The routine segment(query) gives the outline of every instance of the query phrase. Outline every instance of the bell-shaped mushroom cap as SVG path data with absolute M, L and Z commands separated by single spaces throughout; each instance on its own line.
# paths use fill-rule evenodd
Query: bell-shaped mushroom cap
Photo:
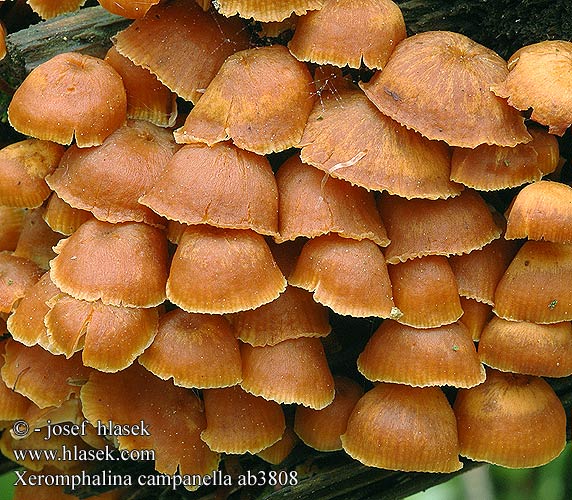
M 50 279 L 50 275 L 47 271 L 33 286 L 29 288 L 25 295 L 7 321 L 7 326 L 9 331 L 14 339 L 27 346 L 33 346 L 37 344 L 50 351 L 50 340 L 47 335 L 44 319 L 50 308 L 46 303 L 54 297 L 62 293 L 53 283 Z
M 158 4 L 160 0 L 98 0 L 99 4 L 104 8 L 110 12 L 120 16 L 132 19 L 136 19 L 144 17 L 148 10 L 154 5 Z
M 539 181 L 523 188 L 517 195 L 508 211 L 506 238 L 510 239 L 527 238 L 531 240 L 542 240 L 559 243 L 572 243 L 572 187 L 562 183 L 549 181 Z
M 211 11 L 205 12 L 192 0 L 175 0 L 152 7 L 144 18 L 136 20 L 125 30 L 119 33 L 112 39 L 118 52 L 138 66 L 148 69 L 167 87 L 184 99 L 196 103 L 227 57 L 236 51 L 246 49 L 249 45 L 248 35 L 242 22 L 238 19 L 226 19 Z
M 459 436 L 460 454 L 473 460 L 484 461 L 512 468 L 536 467 L 547 463 L 560 454 L 566 443 L 566 415 L 562 404 L 548 383 L 541 378 L 500 372 L 488 369 L 485 382 L 477 387 L 459 390 L 454 406 Z
M 450 151 L 445 143 L 427 140 L 415 132 L 408 130 L 378 111 L 359 89 L 336 90 L 331 92 L 325 92 L 314 106 L 300 142 L 302 161 L 326 172 L 330 175 L 369 189 L 382 190 L 408 198 L 445 198 L 458 195 L 463 187 L 450 181 Z M 334 87 L 340 87 L 340 83 L 335 83 Z
M 493 314 L 491 305 L 461 296 L 460 298 L 463 311 L 463 315 L 459 321 L 466 326 L 474 342 L 478 342 L 480 338 L 482 331 L 487 323 L 492 318 Z
M 379 200 L 378 206 L 391 242 L 385 252 L 387 262 L 392 264 L 427 255 L 458 255 L 478 249 L 500 236 L 502 230 L 496 226 L 491 213 L 486 204 L 479 194 L 470 190 L 465 190 L 460 196 L 445 200 L 407 200 L 394 196 L 383 195 Z
M 479 359 L 470 334 L 466 327 L 459 322 L 437 328 L 425 329 L 417 329 L 388 320 L 383 322 L 374 334 L 358 358 L 357 365 L 360 372 L 369 380 L 398 383 L 421 387 L 439 385 L 447 385 L 455 387 L 472 387 L 485 381 L 485 371 Z
M 216 314 L 229 313 L 256 308 L 277 298 L 286 289 L 286 281 L 276 264 L 266 242 L 262 236 L 250 230 L 220 229 L 205 225 L 188 227 L 182 235 L 173 258 L 167 283 L 167 298 L 186 312 L 196 312 Z
M 12 144 L 0 150 L 0 205 L 31 208 L 40 206 L 49 195 L 51 191 L 44 181 L 45 176 L 53 171 L 58 164 L 64 152 L 63 146 L 51 142 L 34 139 L 30 139 Z
M 328 234 L 309 241 L 304 245 L 294 271 L 288 278 L 290 284 L 313 292 L 314 300 L 327 306 L 339 314 L 361 317 L 375 316 L 380 317 L 392 317 L 399 313 L 393 301 L 390 281 L 385 260 L 380 248 L 370 240 L 358 241 L 341 237 L 335 234 Z
M 559 160 L 559 146 L 555 137 L 539 127 L 529 127 L 528 131 L 532 137 L 532 141 L 525 144 L 518 144 L 513 147 L 507 147 L 483 144 L 473 149 L 467 148 L 453 148 L 450 179 L 472 188 L 484 191 L 498 190 L 518 186 L 528 182 L 539 181 L 544 175 L 554 172 L 558 166 Z
M 66 13 L 72 12 L 77 10 L 84 4 L 86 0 L 27 0 L 26 3 L 28 3 L 34 12 L 44 19 L 49 19 L 60 15 Z
M 550 325 L 541 325 L 533 323 L 507 321 L 495 316 L 487 325 L 483 331 L 480 339 L 478 351 L 481 361 L 487 365 L 502 371 L 549 377 L 564 377 L 572 374 L 572 325 L 569 321 Z
M 101 301 L 89 302 L 76 299 L 67 295 L 62 294 L 52 298 L 48 304 L 50 308 L 44 319 L 49 341 L 48 350 L 55 354 L 63 354 L 68 358 L 78 351 L 82 351 L 83 364 L 104 372 L 115 372 L 127 368 L 152 342 L 157 332 L 158 322 L 158 308 L 130 308 L 105 305 Z
M 145 121 L 129 121 L 106 139 L 101 146 L 81 149 L 75 146 L 70 147 L 63 156 L 59 166 L 46 180 L 48 184 L 62 199 L 73 207 L 90 211 L 100 220 L 114 223 L 130 221 L 143 222 L 154 225 L 160 225 L 160 218 L 152 211 L 138 203 L 138 199 L 154 184 L 177 149 L 170 132 Z
M 50 273 L 52 281 L 64 292 L 78 299 L 93 301 L 100 299 L 105 304 L 135 307 L 152 307 L 164 302 L 167 273 L 167 241 L 165 236 L 160 230 L 145 224 L 135 223 L 112 224 L 95 220 L 90 220 L 81 225 L 69 238 L 60 241 L 55 248 L 57 256 L 52 262 Z
M 68 359 L 62 356 L 56 356 L 38 346 L 28 347 L 13 340 L 9 340 L 6 345 L 5 362 L 1 370 L 2 379 L 8 387 L 27 397 L 42 409 L 51 406 L 59 406 L 68 399 L 79 396 L 80 387 L 87 379 L 92 370 L 84 366 L 78 354 Z
M 170 90 L 164 85 L 147 69 L 136 65 L 117 51 L 115 47 L 111 47 L 107 53 L 104 60 L 110 64 L 118 73 L 121 77 L 125 86 L 127 101 L 127 118 L 145 120 L 162 127 L 173 127 L 178 113 L 175 93 Z
M 125 370 L 114 374 L 93 372 L 89 380 L 81 389 L 81 400 L 85 417 L 94 425 L 100 422 L 121 425 L 145 425 L 149 435 L 126 435 L 117 437 L 119 449 L 134 450 L 151 449 L 155 451 L 155 468 L 158 472 L 172 475 L 176 473 L 207 475 L 218 467 L 219 455 L 211 451 L 200 438 L 200 433 L 207 426 L 201 402 L 193 392 L 183 388 L 174 386 L 170 381 L 163 381 L 139 365 L 135 364 Z
M 528 241 L 521 248 L 511 263 L 497 286 L 495 293 L 495 314 L 507 320 L 522 321 L 545 324 L 556 323 L 572 319 L 572 289 L 570 285 L 572 281 L 572 245 L 544 242 Z
M 370 82 L 361 85 L 367 95 L 380 111 L 407 127 L 415 130 L 431 140 L 442 140 L 453 146 L 473 148 L 481 144 L 495 144 L 501 146 L 511 146 L 531 140 L 520 114 L 503 100 L 495 96 L 489 89 L 493 85 L 504 81 L 508 73 L 506 62 L 493 51 L 460 34 L 444 31 L 429 31 L 412 36 L 399 43 L 383 70 L 374 75 Z
M 230 316 L 229 318 L 235 330 L 237 339 L 255 346 L 274 345 L 285 340 L 303 337 L 326 337 L 332 329 L 329 323 L 327 308 L 313 300 L 311 294 L 305 290 L 288 285 L 285 290 L 276 300 L 255 309 L 240 312 Z
M 101 144 L 105 138 L 124 123 L 126 118 L 126 95 L 121 77 L 112 67 L 101 59 L 72 52 L 60 54 L 36 67 L 26 78 L 14 95 L 8 109 L 8 117 L 11 124 L 17 131 L 30 136 L 63 144 L 70 144 L 75 136 L 77 147 L 86 147 Z
M 400 9 L 392 0 L 326 0 L 322 9 L 307 14 L 298 20 L 294 36 L 288 46 L 291 52 L 297 59 L 322 64 L 330 64 L 342 67 L 347 65 L 353 68 L 359 68 L 362 63 L 369 68 L 382 69 L 387 62 L 396 45 L 406 37 L 405 23 Z
M 287 160 L 279 169 L 276 175 L 279 195 L 279 225 L 280 235 L 274 239 L 279 243 L 302 236 L 310 238 L 332 232 L 344 237 L 358 240 L 369 239 L 381 246 L 386 246 L 390 243 L 376 207 L 373 194 L 339 179 L 328 179 L 327 175 L 312 167 L 301 162 L 297 154 Z
M 216 0 L 216 9 L 225 16 L 229 17 L 237 14 L 241 17 L 246 18 L 252 18 L 257 21 L 266 22 L 277 21 L 281 21 L 293 14 L 301 16 L 310 11 L 322 8 L 326 0 L 274 0 L 270 2 L 263 0 Z
M 562 136 L 572 122 L 572 84 L 567 76 L 572 70 L 572 43 L 568 41 L 556 40 L 546 40 L 522 48 L 512 55 L 508 62 L 510 72 L 504 81 L 497 82 L 490 88 L 496 95 L 508 99 L 508 104 L 519 110 L 527 110 L 532 107 L 531 119 L 543 125 L 548 125 L 550 133 Z
M 225 387 L 237 384 L 242 380 L 242 372 L 239 345 L 228 322 L 223 316 L 188 313 L 179 309 L 175 309 L 162 316 L 160 320 L 158 332 L 152 344 L 138 359 L 141 364 L 160 378 L 166 380 L 172 378 L 175 385 L 196 388 L 212 388 Z
M 446 258 L 442 256 L 427 256 L 414 259 L 388 267 L 395 305 L 403 314 L 396 320 L 402 324 L 420 328 L 434 328 L 457 321 L 463 313 L 460 303 L 459 294 L 455 277 Z
M 231 55 L 224 63 L 188 116 L 183 127 L 173 132 L 177 143 L 202 142 L 211 145 L 231 139 L 237 147 L 260 154 L 283 151 L 299 143 L 315 98 L 315 89 L 311 75 L 305 64 L 295 59 L 284 46 L 275 45 L 244 50 Z
M 245 392 L 239 385 L 227 388 L 209 389 L 203 390 L 205 413 L 207 425 L 201 434 L 201 438 L 213 451 L 238 454 L 247 453 L 257 453 L 277 442 L 281 437 L 285 429 L 285 420 L 283 411 L 279 404 Z
M 14 251 L 16 247 L 23 227 L 26 210 L 18 207 L 12 207 L 0 206 L 0 251 Z
M 322 409 L 331 403 L 334 398 L 334 381 L 328 365 L 321 341 L 316 338 L 299 338 L 283 341 L 273 346 L 253 347 L 248 344 L 241 344 L 241 353 L 243 364 L 243 380 L 240 385 L 247 391 L 258 396 L 281 403 L 296 403 L 316 409 Z
M 348 454 L 366 465 L 386 469 L 407 471 L 448 472 L 459 470 L 462 466 L 458 459 L 459 448 L 455 416 L 443 392 L 437 387 L 418 388 L 402 385 L 381 383 L 365 394 L 358 402 L 349 419 L 346 433 L 341 436 L 343 447 Z
M 5 426 L 7 422 L 23 418 L 23 417 L 28 409 L 33 403 L 27 398 L 11 389 L 0 379 L 0 425 Z M 5 363 L 4 359 L 5 347 L 8 340 L 3 340 L 0 344 L 0 368 Z
M 16 304 L 26 295 L 27 291 L 39 280 L 42 275 L 42 270 L 33 262 L 25 258 L 15 256 L 8 252 L 0 252 L 0 313 L 10 313 Z
M 265 461 L 274 465 L 278 465 L 286 459 L 299 441 L 299 439 L 292 428 L 287 425 L 283 434 L 279 441 L 259 452 L 256 455 Z
M 86 221 L 94 218 L 92 213 L 85 210 L 74 208 L 57 196 L 57 193 L 52 192 L 44 209 L 42 216 L 47 225 L 54 231 L 67 236 L 71 235 L 76 230 Z
M 346 377 L 336 376 L 334 380 L 335 384 L 335 394 L 334 401 L 326 407 L 320 410 L 316 410 L 301 406 L 296 407 L 294 426 L 295 432 L 306 445 L 320 451 L 333 451 L 343 449 L 340 437 L 346 430 L 348 420 L 355 406 L 364 393 L 362 387 L 355 381 Z
M 463 255 L 450 257 L 449 262 L 458 286 L 459 294 L 464 297 L 473 299 L 494 306 L 494 294 L 498 283 L 518 250 L 518 244 L 501 238 L 491 242 L 482 248 Z
M 261 234 L 276 235 L 278 231 L 278 192 L 275 178 L 268 160 L 264 157 L 239 149 L 228 143 L 220 143 L 209 147 L 203 144 L 195 144 L 184 146 L 172 157 L 163 173 L 148 192 L 140 198 L 140 202 L 166 218 L 191 225 L 200 224 L 207 224 L 218 227 L 240 229 L 250 229 Z

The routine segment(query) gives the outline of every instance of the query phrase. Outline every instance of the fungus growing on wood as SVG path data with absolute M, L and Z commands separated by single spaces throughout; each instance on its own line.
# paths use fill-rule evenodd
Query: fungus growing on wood
M 74 138 L 78 147 L 87 147 L 101 144 L 107 136 L 122 125 L 126 119 L 126 95 L 121 77 L 111 66 L 102 60 L 91 56 L 71 52 L 58 55 L 36 67 L 26 78 L 16 91 L 8 107 L 8 116 L 10 123 L 17 131 L 30 136 L 63 144 L 71 144 Z
M 468 329 L 459 322 L 435 328 L 419 329 L 403 325 L 387 319 L 378 328 L 358 358 L 357 365 L 360 372 L 369 380 L 404 384 L 416 387 L 436 386 L 473 387 L 485 381 L 485 370 L 481 364 Z
M 532 140 L 524 124 L 524 118 L 513 108 L 490 91 L 490 87 L 503 81 L 509 73 L 506 62 L 493 51 L 460 34 L 446 31 L 430 31 L 413 35 L 399 43 L 383 70 L 378 72 L 369 82 L 361 86 L 370 100 L 384 113 L 408 128 L 412 128 L 431 140 L 442 140 L 453 146 L 473 148 L 481 144 L 493 144 L 510 147 Z
M 496 95 L 508 99 L 508 104 L 524 111 L 532 108 L 531 119 L 543 125 L 548 125 L 550 133 L 562 136 L 572 122 L 572 86 L 567 76 L 572 69 L 572 43 L 568 41 L 556 40 L 547 40 L 527 46 L 521 48 L 511 56 L 508 62 L 509 73 L 503 81 L 497 82 L 490 88 Z

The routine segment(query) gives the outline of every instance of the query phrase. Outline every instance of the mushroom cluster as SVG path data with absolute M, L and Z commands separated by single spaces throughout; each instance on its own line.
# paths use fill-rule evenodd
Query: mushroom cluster
M 463 467 L 459 456 L 516 468 L 545 464 L 560 454 L 566 442 L 566 414 L 559 399 L 544 378 L 572 375 L 572 188 L 560 181 L 562 165 L 558 139 L 572 122 L 570 68 L 572 42 L 545 42 L 521 49 L 508 61 L 462 34 L 433 31 L 407 37 L 402 14 L 392 0 L 254 1 L 100 1 L 103 7 L 135 21 L 115 37 L 105 60 L 73 52 L 60 54 L 32 70 L 13 96 L 7 114 L 12 127 L 29 138 L 0 149 L 0 325 L 4 333 L 0 391 L 0 418 L 7 428 L 19 419 L 41 429 L 49 422 L 90 423 L 84 436 L 60 436 L 62 445 L 84 449 L 153 450 L 156 473 L 189 477 L 210 475 L 228 455 L 249 453 L 275 465 L 282 462 L 299 441 L 319 451 L 341 450 L 368 466 L 404 471 L 451 472 Z M 375 328 L 359 356 L 340 367 L 332 365 L 331 319 L 341 316 L 368 319 Z M 0 451 L 13 460 L 15 449 L 41 447 L 36 435 L 20 436 L 5 430 L 0 441 Z M 101 421 L 129 427 L 144 421 L 150 435 L 103 437 L 96 432 Z M 254 24 L 272 35 L 296 27 L 289 43 L 254 44 L 250 37 Z M 22 463 L 36 470 L 83 470 L 87 463 Z M 352 336 L 352 327 L 334 334 Z

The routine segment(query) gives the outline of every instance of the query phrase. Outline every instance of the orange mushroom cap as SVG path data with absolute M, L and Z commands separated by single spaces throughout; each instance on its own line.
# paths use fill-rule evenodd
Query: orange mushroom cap
M 266 22 L 275 21 L 281 21 L 289 16 L 293 13 L 297 15 L 304 15 L 308 11 L 320 9 L 324 4 L 326 0 L 274 0 L 270 2 L 263 0 L 216 0 L 216 9 L 225 16 L 229 17 L 237 14 L 244 18 L 253 18 L 258 21 Z
M 158 4 L 160 0 L 98 0 L 99 4 L 108 11 L 123 17 L 134 19 L 142 18 L 152 6 Z
M 16 207 L 10 207 L 0 206 L 0 251 L 14 251 L 16 247 L 23 227 L 26 210 Z
M 34 12 L 44 19 L 49 19 L 65 13 L 76 11 L 84 4 L 86 0 L 27 0 L 26 3 L 28 3 Z
M 483 329 L 493 315 L 492 311 L 493 307 L 491 305 L 472 299 L 461 296 L 460 298 L 463 311 L 463 315 L 459 321 L 466 326 L 475 342 L 479 341 Z
M 67 236 L 71 235 L 77 229 L 86 221 L 94 218 L 92 213 L 85 210 L 74 208 L 57 196 L 57 193 L 53 192 L 49 198 L 42 216 L 47 225 L 54 231 Z
M 34 285 L 40 278 L 42 274 L 42 270 L 33 262 L 25 258 L 15 256 L 8 252 L 0 252 L 0 313 L 10 313 L 21 298 L 24 297 L 28 289 Z
M 17 131 L 30 136 L 63 144 L 70 144 L 75 136 L 77 147 L 86 147 L 101 144 L 107 136 L 124 123 L 126 118 L 126 96 L 121 76 L 107 63 L 94 57 L 71 52 L 58 55 L 34 68 L 16 91 L 8 108 L 8 117 L 11 124 Z
M 450 145 L 473 148 L 481 144 L 495 144 L 501 146 L 511 146 L 531 140 L 520 114 L 503 100 L 497 97 L 489 90 L 492 85 L 502 82 L 508 74 L 506 62 L 493 51 L 460 34 L 444 31 L 430 31 L 417 34 L 399 43 L 383 70 L 379 72 L 367 83 L 361 85 L 367 95 L 382 113 L 386 114 L 408 128 L 412 128 L 431 140 L 443 140 Z

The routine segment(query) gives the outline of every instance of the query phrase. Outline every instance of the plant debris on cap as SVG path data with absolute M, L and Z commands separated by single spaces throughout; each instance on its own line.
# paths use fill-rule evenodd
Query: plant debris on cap
M 303 15 L 308 11 L 320 9 L 324 4 L 326 0 L 274 0 L 270 1 L 266 0 L 214 0 L 213 4 L 220 13 L 228 17 L 238 14 L 242 18 L 252 18 L 258 21 L 266 22 L 281 21 L 292 14 Z
M 378 328 L 358 358 L 357 365 L 360 372 L 369 380 L 397 383 L 420 387 L 442 385 L 467 388 L 475 386 L 485 381 L 485 371 L 481 363 L 469 332 L 465 326 L 459 322 L 435 328 L 419 329 L 400 324 L 394 321 L 386 320 Z
M 33 69 L 16 91 L 8 107 L 8 116 L 10 123 L 17 131 L 30 136 L 63 144 L 71 144 L 74 138 L 78 147 L 86 147 L 101 144 L 105 138 L 125 122 L 127 105 L 125 91 L 121 77 L 108 63 L 91 56 L 71 52 L 57 55 Z
M 450 151 L 445 143 L 428 140 L 412 130 L 408 130 L 378 111 L 359 89 L 337 90 L 340 84 L 333 82 L 333 91 L 322 92 L 309 117 L 300 144 L 302 161 L 324 171 L 333 177 L 342 179 L 367 189 L 383 190 L 408 198 L 446 198 L 458 195 L 463 187 L 450 181 Z
M 437 387 L 416 388 L 405 385 L 381 383 L 361 397 L 349 419 L 346 432 L 341 437 L 344 450 L 351 456 L 365 465 L 393 470 L 435 472 L 452 472 L 460 469 L 463 465 L 458 459 L 459 448 L 455 416 L 443 392 Z
M 268 160 L 264 157 L 237 148 L 229 143 L 219 143 L 209 147 L 203 144 L 194 144 L 183 146 L 169 161 L 164 171 L 156 180 L 152 188 L 138 201 L 163 217 L 190 225 L 207 224 L 217 227 L 239 229 L 250 229 L 261 234 L 275 236 L 278 231 L 278 192 L 275 178 Z
M 138 66 L 148 69 L 152 73 L 167 87 L 184 99 L 196 103 L 227 57 L 236 51 L 245 49 L 249 47 L 248 35 L 243 23 L 237 18 L 229 19 L 219 16 L 213 11 L 206 12 L 192 0 L 174 0 L 153 6 L 142 19 L 138 19 L 125 30 L 111 38 L 118 52 Z
M 442 140 L 453 146 L 473 148 L 481 144 L 495 144 L 501 146 L 511 146 L 531 140 L 520 114 L 503 100 L 495 96 L 489 89 L 493 85 L 504 81 L 508 73 L 507 63 L 493 51 L 460 34 L 444 31 L 431 31 L 417 34 L 399 43 L 383 70 L 376 73 L 369 83 L 361 85 L 366 94 L 381 111 L 408 128 L 412 128 L 431 140 Z
M 237 147 L 260 154 L 283 151 L 299 143 L 315 98 L 314 84 L 307 66 L 293 57 L 285 47 L 276 45 L 244 50 L 231 55 L 224 63 L 188 116 L 183 126 L 174 132 L 176 143 L 204 142 L 210 146 L 231 139 Z
M 572 69 L 572 43 L 568 41 L 556 40 L 546 40 L 541 42 L 523 47 L 513 54 L 508 61 L 509 73 L 505 80 L 497 83 L 490 88 L 496 95 L 508 99 L 509 104 L 520 110 L 532 109 L 531 119 L 543 125 L 548 125 L 550 133 L 562 136 L 572 122 L 572 84 L 568 76 Z
M 152 344 L 138 359 L 141 364 L 160 378 L 166 380 L 172 378 L 174 385 L 197 388 L 212 388 L 225 387 L 237 384 L 242 380 L 242 371 L 239 344 L 229 323 L 223 316 L 188 313 L 179 309 L 175 309 L 161 316 L 157 335 Z

